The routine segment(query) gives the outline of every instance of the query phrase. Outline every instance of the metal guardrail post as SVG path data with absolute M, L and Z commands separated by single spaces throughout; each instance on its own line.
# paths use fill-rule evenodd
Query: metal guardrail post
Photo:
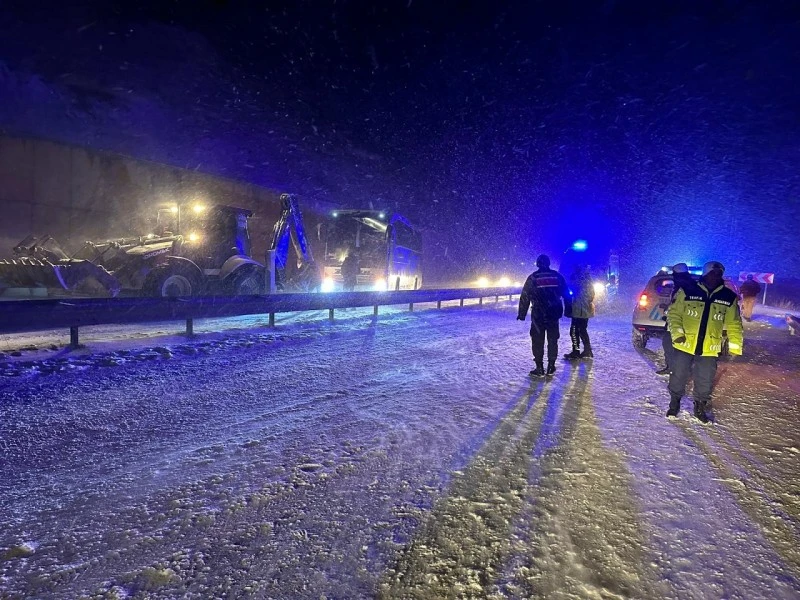
M 334 310 L 335 309 L 331 308 L 329 310 L 329 320 L 332 321 L 334 320 Z
M 187 320 L 186 318 L 186 335 L 190 337 L 194 335 L 193 328 L 193 320 L 192 318 L 188 318 Z
M 378 305 L 374 305 L 373 310 L 373 316 L 376 317 L 378 316 L 379 307 Z
M 273 312 L 269 313 L 269 319 L 268 323 L 269 327 L 275 327 L 275 313 L 271 313 Z
M 437 303 L 437 309 L 441 309 L 441 300 L 438 300 Z
M 409 306 L 409 311 L 412 312 L 413 312 L 413 307 L 414 307 L 413 303 L 410 303 Z
M 76 326 L 70 326 L 70 348 L 75 349 L 79 347 L 79 328 Z
M 265 285 L 266 293 L 271 294 L 276 293 L 275 265 L 276 263 L 276 250 L 268 250 L 266 263 L 267 267 L 267 271 L 265 273 Z
M 483 301 L 483 297 L 479 297 L 479 305 L 482 305 Z

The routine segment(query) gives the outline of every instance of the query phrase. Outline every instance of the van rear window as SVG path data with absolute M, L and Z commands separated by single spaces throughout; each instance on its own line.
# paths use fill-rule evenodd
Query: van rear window
M 674 281 L 671 279 L 659 279 L 656 285 L 656 291 L 659 296 L 670 296 L 674 288 Z

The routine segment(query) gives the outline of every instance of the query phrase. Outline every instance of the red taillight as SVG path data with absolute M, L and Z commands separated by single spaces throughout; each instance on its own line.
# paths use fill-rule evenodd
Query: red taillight
M 648 298 L 647 294 L 643 293 L 640 297 L 638 302 L 639 308 L 646 308 L 648 304 Z

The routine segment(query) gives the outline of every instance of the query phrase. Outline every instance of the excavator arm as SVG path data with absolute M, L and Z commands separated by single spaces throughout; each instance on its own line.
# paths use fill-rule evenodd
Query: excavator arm
M 299 289 L 305 291 L 316 289 L 321 281 L 319 270 L 313 258 L 312 251 L 305 233 L 302 215 L 296 197 L 289 194 L 282 194 L 280 198 L 282 206 L 281 215 L 274 227 L 272 239 L 269 249 L 275 252 L 276 279 L 280 289 Z M 293 248 L 297 258 L 297 272 L 291 275 L 287 274 L 290 244 Z

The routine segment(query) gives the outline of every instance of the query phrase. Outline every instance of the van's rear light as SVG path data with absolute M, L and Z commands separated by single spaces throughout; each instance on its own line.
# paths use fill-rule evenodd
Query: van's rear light
M 648 298 L 647 294 L 643 293 L 640 297 L 638 302 L 639 308 L 646 308 L 648 304 Z

